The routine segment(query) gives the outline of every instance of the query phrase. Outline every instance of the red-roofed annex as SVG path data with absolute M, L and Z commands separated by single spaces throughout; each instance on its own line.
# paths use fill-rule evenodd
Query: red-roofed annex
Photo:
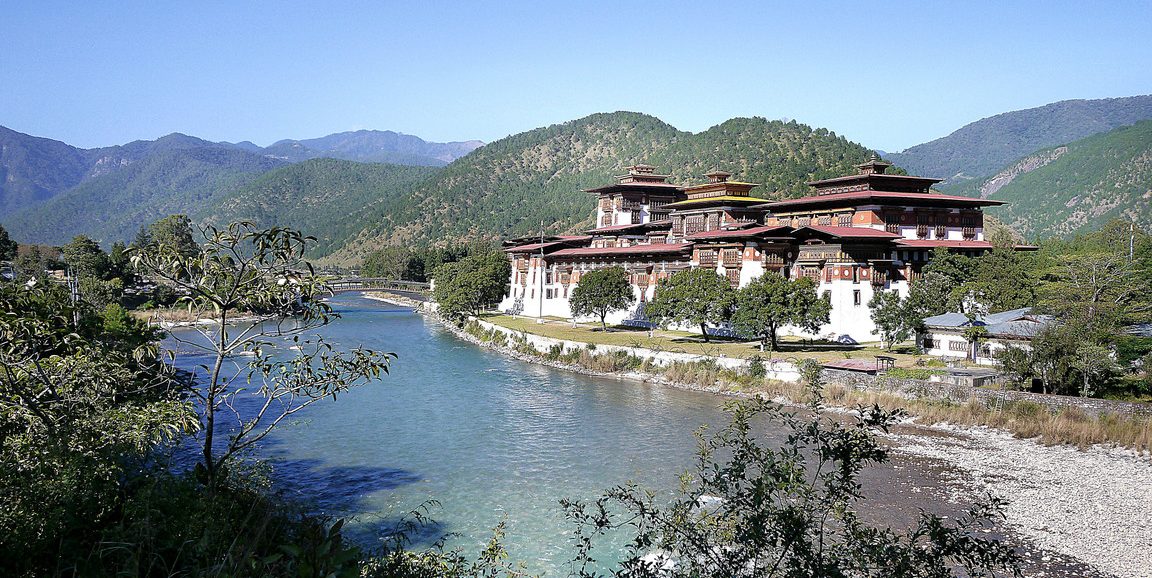
M 612 184 L 586 191 L 597 196 L 595 226 L 582 236 L 529 237 L 507 241 L 504 248 L 513 264 L 509 292 L 499 308 L 521 315 L 572 317 L 567 299 L 583 273 L 603 267 L 620 266 L 629 272 L 638 304 L 633 311 L 619 312 L 610 321 L 644 325 L 643 305 L 654 296 L 657 284 L 678 270 L 703 267 L 713 269 L 737 288 L 766 273 L 812 278 L 832 305 L 831 321 L 818 333 L 833 337 L 848 336 L 858 341 L 877 340 L 867 304 L 876 291 L 895 290 L 905 295 L 936 247 L 973 256 L 992 250 L 983 233 L 983 207 L 1003 204 L 998 201 L 945 195 L 930 191 L 940 179 L 885 174 L 890 164 L 874 159 L 857 166 L 857 174 L 807 183 L 815 189 L 811 196 L 772 202 L 750 195 L 756 184 L 730 180 L 731 174 L 713 170 L 702 185 L 676 186 L 649 165 L 633 165 Z

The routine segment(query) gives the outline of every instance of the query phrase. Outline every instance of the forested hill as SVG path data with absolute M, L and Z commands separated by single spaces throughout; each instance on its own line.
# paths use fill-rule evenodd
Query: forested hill
M 985 196 L 1009 203 L 990 211 L 1006 223 L 1032 239 L 1067 235 L 1084 230 L 1095 230 L 1114 218 L 1133 220 L 1146 228 L 1152 226 L 1152 119 L 1073 142 L 1064 147 L 1041 151 L 1016 164 L 1027 169 L 1007 174 L 999 188 L 985 187 Z
M 407 197 L 389 197 L 364 214 L 367 225 L 353 241 L 333 257 L 335 261 L 352 263 L 381 244 L 456 242 L 463 240 L 496 239 L 538 232 L 542 220 L 548 232 L 578 231 L 592 224 L 594 197 L 581 191 L 610 183 L 629 165 L 642 162 L 655 165 L 660 173 L 672 174 L 671 181 L 679 184 L 702 183 L 704 173 L 714 168 L 733 172 L 733 178 L 762 185 L 753 192 L 768 197 L 798 196 L 807 192 L 805 181 L 851 173 L 854 165 L 867 159 L 871 151 L 823 129 L 815 129 L 793 122 L 769 121 L 762 118 L 736 118 L 697 134 L 681 131 L 654 117 L 629 111 L 599 114 L 514 135 L 479 148 L 419 186 Z
M 971 123 L 942 138 L 910 148 L 900 153 L 889 154 L 888 159 L 914 174 L 948 179 L 942 186 L 945 190 L 970 179 L 987 178 L 1019 159 L 1039 150 L 1069 143 L 1096 134 L 1152 118 L 1152 95 L 1094 100 L 1068 100 L 1030 109 L 1004 113 Z
M 228 147 L 198 147 L 194 148 L 177 148 L 155 151 L 130 162 L 113 161 L 115 169 L 89 178 L 49 199 L 11 215 L 4 215 L 3 223 L 13 237 L 25 243 L 64 244 L 76 234 L 84 234 L 108 245 L 115 241 L 131 240 L 139 228 L 167 215 L 190 212 L 198 207 L 217 204 L 235 190 L 263 173 L 286 163 Z
M 344 244 L 348 238 L 361 230 L 366 218 L 364 214 L 390 202 L 394 198 L 405 198 L 414 186 L 434 175 L 440 170 L 434 167 L 385 164 L 367 164 L 335 159 L 315 159 L 279 168 L 264 174 L 234 192 L 218 204 L 205 205 L 190 209 L 189 214 L 196 221 L 221 226 L 234 221 L 252 221 L 264 227 L 281 226 L 302 230 L 318 239 L 313 248 L 316 254 L 325 254 Z

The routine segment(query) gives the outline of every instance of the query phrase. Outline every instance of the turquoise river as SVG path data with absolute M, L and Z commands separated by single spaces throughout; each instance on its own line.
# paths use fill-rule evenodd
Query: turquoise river
M 558 502 L 563 498 L 593 500 L 604 490 L 632 480 L 667 496 L 679 487 L 678 475 L 694 465 L 695 429 L 724 422 L 723 397 L 629 380 L 592 377 L 515 360 L 461 340 L 438 323 L 407 309 L 353 294 L 331 300 L 341 317 L 321 330 L 326 340 L 337 347 L 361 346 L 397 354 L 388 374 L 378 381 L 308 407 L 296 421 L 273 432 L 259 452 L 273 461 L 275 482 L 285 490 L 313 500 L 320 511 L 354 518 L 355 537 L 370 548 L 381 529 L 391 527 L 399 516 L 432 500 L 440 504 L 428 513 L 437 522 L 416 537 L 415 546 L 424 546 L 451 532 L 449 543 L 474 556 L 499 522 L 506 521 L 510 557 L 527 562 L 529 571 L 564 576 L 573 551 L 570 526 Z M 921 460 L 912 461 L 896 456 L 891 462 L 867 470 L 864 482 L 868 500 L 860 507 L 868 517 L 889 524 L 902 524 L 922 509 L 953 517 L 964 507 L 948 499 L 954 492 L 945 481 L 947 464 Z M 182 354 L 177 363 L 189 368 L 205 360 Z

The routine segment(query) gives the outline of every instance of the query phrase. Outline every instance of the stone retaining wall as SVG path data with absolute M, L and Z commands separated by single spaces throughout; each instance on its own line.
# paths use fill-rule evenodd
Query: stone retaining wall
M 976 388 L 949 383 L 887 377 L 882 375 L 870 375 L 858 372 L 825 368 L 823 374 L 827 381 L 854 389 L 889 391 L 917 398 L 921 397 L 950 400 L 959 403 L 965 403 L 974 398 L 987 403 L 1010 401 L 1023 401 L 1035 403 L 1053 410 L 1060 410 L 1074 407 L 1093 415 L 1108 413 L 1127 415 L 1152 416 L 1152 404 L 1134 403 L 1111 400 L 1044 394 L 1010 390 L 1000 390 Z
M 650 359 L 654 365 L 665 366 L 675 362 L 701 362 L 712 359 L 721 367 L 729 369 L 741 369 L 747 367 L 748 361 L 740 358 L 716 357 L 678 352 L 660 351 L 639 347 L 598 344 L 594 347 L 597 353 L 618 351 L 644 359 Z M 586 343 L 546 337 L 517 331 L 493 324 L 482 319 L 476 319 L 480 326 L 489 331 L 495 330 L 505 334 L 511 339 L 523 339 L 538 351 L 546 352 L 556 345 L 566 350 L 579 350 L 588 348 Z M 780 360 L 765 360 L 765 365 L 767 372 L 766 377 L 782 381 L 793 382 L 799 380 L 799 373 L 793 364 Z

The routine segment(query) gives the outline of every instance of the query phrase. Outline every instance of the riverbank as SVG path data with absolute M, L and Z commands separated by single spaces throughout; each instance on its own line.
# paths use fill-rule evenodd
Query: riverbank
M 1084 442 L 1082 448 L 1038 443 L 1038 438 L 1020 439 L 1007 432 L 976 425 L 947 425 L 947 419 L 967 415 L 976 420 L 980 409 L 966 404 L 934 404 L 876 391 L 856 391 L 836 386 L 826 388 L 825 398 L 828 405 L 844 407 L 873 402 L 890 407 L 904 407 L 927 418 L 919 423 L 910 422 L 890 436 L 895 452 L 914 457 L 938 459 L 955 466 L 951 479 L 958 502 L 988 492 L 1008 500 L 1005 524 L 1009 529 L 1052 554 L 1052 559 L 1075 558 L 1114 576 L 1152 577 L 1152 565 L 1145 553 L 1152 544 L 1152 494 L 1152 465 L 1137 452 Z M 595 376 L 623 378 L 734 397 L 764 395 L 789 404 L 804 398 L 804 387 L 779 381 L 757 385 L 757 378 L 711 361 L 673 362 L 666 368 L 656 367 L 648 360 L 618 352 L 612 354 L 603 347 L 542 351 L 518 336 L 473 324 L 463 328 L 443 321 L 443 325 L 462 339 L 521 360 Z M 1001 413 L 1001 421 L 1038 424 L 1037 416 L 1029 414 L 1014 415 Z M 388 297 L 381 299 L 398 305 L 415 306 L 425 315 L 440 319 L 416 303 Z M 1069 428 L 1068 423 L 1050 419 L 1047 428 Z M 1090 575 L 1084 570 L 1069 569 L 1061 575 Z M 1050 564 L 1045 553 L 1040 553 L 1039 568 Z
M 191 327 L 218 324 L 220 319 L 214 317 L 214 313 L 207 310 L 180 308 L 155 308 L 146 310 L 131 310 L 130 315 L 150 325 L 166 329 L 185 327 Z M 237 323 L 270 320 L 273 316 L 260 316 L 252 314 L 230 317 L 229 323 Z

